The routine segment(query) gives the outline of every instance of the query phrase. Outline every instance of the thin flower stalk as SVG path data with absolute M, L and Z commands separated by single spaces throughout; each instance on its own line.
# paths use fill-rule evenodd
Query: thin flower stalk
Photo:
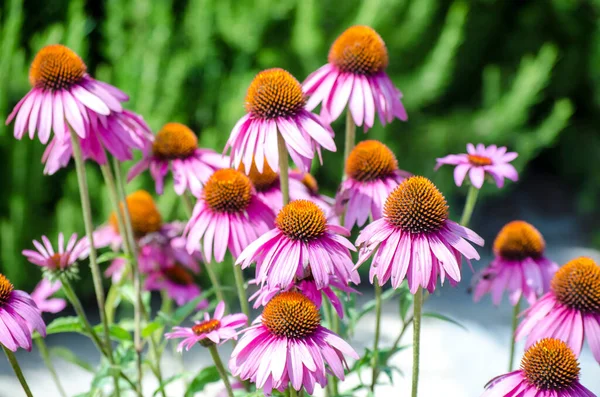
M 58 390 L 61 397 L 68 397 L 61 383 L 51 359 L 47 346 L 43 338 L 35 338 L 35 341 L 41 356 Z
M 0 344 L 7 358 L 25 393 L 27 397 L 33 397 L 33 395 L 26 380 L 15 356 L 13 352 L 5 347 L 4 345 Z

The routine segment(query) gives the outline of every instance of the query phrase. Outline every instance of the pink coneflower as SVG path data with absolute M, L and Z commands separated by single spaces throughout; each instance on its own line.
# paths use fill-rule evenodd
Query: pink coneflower
M 350 230 L 355 224 L 362 227 L 370 215 L 374 221 L 382 217 L 385 200 L 397 185 L 412 174 L 398 169 L 397 161 L 391 150 L 381 142 L 374 140 L 366 140 L 356 145 L 349 155 L 346 164 L 345 170 L 347 177 L 342 183 L 336 197 L 336 211 L 341 214 L 345 211 L 344 226 Z
M 89 243 L 87 238 L 83 238 L 78 241 L 76 233 L 72 235 L 65 246 L 64 236 L 62 232 L 58 235 L 58 250 L 55 252 L 50 241 L 46 236 L 41 236 L 42 244 L 36 240 L 32 240 L 37 251 L 29 250 L 23 250 L 22 254 L 26 257 L 28 261 L 43 268 L 44 271 L 57 272 L 64 272 L 79 260 L 86 258 L 89 254 Z
M 523 356 L 520 369 L 494 378 L 485 386 L 485 390 L 481 397 L 532 397 L 536 396 L 543 397 L 593 397 L 597 396 L 579 383 L 580 368 L 576 357 L 568 346 L 562 340 L 554 339 L 542 339 L 528 349 Z
M 62 288 L 62 283 L 59 281 L 52 282 L 44 278 L 36 285 L 36 286 L 31 294 L 32 299 L 36 305 L 40 312 L 57 313 L 62 311 L 66 306 L 66 300 L 59 298 L 49 298 L 55 293 Z
M 340 337 L 322 326 L 319 311 L 314 303 L 300 292 L 283 292 L 272 299 L 265 307 L 263 312 L 244 333 L 233 352 L 229 364 L 232 375 L 255 383 L 257 388 L 264 390 L 265 394 L 270 394 L 273 389 L 282 391 L 290 384 L 296 390 L 306 389 L 308 394 L 313 394 L 315 383 L 326 387 L 328 372 L 342 380 L 344 379 L 345 355 L 355 359 L 359 357 L 352 347 Z
M 172 264 L 162 268 L 150 271 L 146 278 L 144 288 L 149 291 L 166 291 L 169 297 L 179 306 L 183 305 L 200 296 L 202 292 L 195 280 L 191 272 L 181 265 L 177 264 Z M 208 303 L 205 299 L 199 302 L 198 307 L 200 309 L 207 307 Z
M 444 164 L 455 165 L 454 174 L 455 182 L 457 186 L 461 186 L 468 172 L 472 185 L 478 189 L 482 187 L 486 174 L 490 175 L 494 180 L 498 188 L 502 188 L 504 184 L 504 177 L 514 181 L 518 181 L 518 174 L 514 166 L 508 163 L 516 158 L 518 154 L 514 152 L 508 152 L 506 147 L 499 148 L 495 145 L 491 145 L 486 148 L 483 144 L 478 144 L 476 148 L 473 144 L 469 143 L 467 146 L 467 154 L 463 154 L 449 155 L 445 157 L 437 159 L 436 170 Z
M 31 351 L 32 343 L 32 332 L 36 329 L 42 336 L 46 337 L 46 327 L 42 319 L 40 311 L 35 304 L 30 295 L 23 291 L 15 290 L 14 287 L 4 275 L 0 273 L 0 344 L 12 351 L 16 351 L 18 347 Z
M 102 163 L 106 163 L 106 156 L 102 153 L 104 148 L 120 160 L 132 159 L 131 149 L 141 149 L 140 145 L 125 130 L 129 128 L 125 124 L 141 124 L 143 129 L 148 129 L 141 118 L 129 112 L 124 112 L 121 103 L 128 100 L 128 96 L 113 86 L 96 80 L 87 74 L 87 67 L 81 58 L 73 51 L 63 45 L 49 45 L 39 51 L 31 64 L 29 78 L 32 88 L 26 96 L 17 104 L 7 120 L 7 125 L 16 117 L 14 136 L 20 140 L 27 130 L 32 140 L 37 131 L 40 141 L 44 144 L 48 142 L 52 131 L 57 139 L 52 146 L 66 144 L 67 132 L 70 127 L 80 139 L 85 155 Z M 54 169 L 66 160 L 60 154 L 48 155 L 56 160 L 48 168 Z
M 386 45 L 376 31 L 367 26 L 353 26 L 344 31 L 334 42 L 329 50 L 328 63 L 310 75 L 303 84 L 306 94 L 310 96 L 306 106 L 311 110 L 321 103 L 321 115 L 327 122 L 332 122 L 338 118 L 347 104 L 355 124 L 359 126 L 364 126 L 365 132 L 374 125 L 375 113 L 377 113 L 382 124 L 391 123 L 395 117 L 401 120 L 407 120 L 407 114 L 401 102 L 402 93 L 398 90 L 385 72 L 389 61 Z
M 114 113 L 99 122 L 95 122 L 91 128 L 95 133 L 91 134 L 86 138 L 80 140 L 83 158 L 92 160 L 99 164 L 106 164 L 108 160 L 104 148 L 122 162 L 133 158 L 133 149 L 138 149 L 148 153 L 152 144 L 153 135 L 142 117 L 128 111 L 118 113 Z M 51 175 L 55 173 L 60 169 L 66 167 L 73 156 L 72 142 L 69 135 L 55 136 L 48 145 L 41 160 L 45 165 L 44 174 Z
M 362 230 L 355 244 L 360 248 L 357 267 L 373 256 L 370 272 L 371 283 L 377 275 L 377 281 L 381 287 L 391 278 L 393 288 L 398 288 L 406 277 L 410 290 L 413 294 L 421 287 L 425 288 L 431 293 L 435 290 L 438 274 L 443 285 L 446 275 L 453 286 L 461 280 L 460 269 L 463 255 L 470 265 L 470 259 L 479 259 L 479 254 L 467 241 L 483 246 L 484 240 L 471 230 L 448 219 L 448 206 L 444 197 L 431 181 L 421 176 L 413 176 L 402 182 L 388 197 L 385 203 L 382 218 L 371 223 Z
M 519 340 L 527 336 L 526 345 L 530 346 L 538 340 L 546 337 L 557 338 L 565 341 L 577 357 L 581 353 L 584 338 L 586 338 L 596 361 L 600 362 L 600 267 L 591 258 L 581 257 L 572 260 L 558 270 L 551 281 L 550 291 L 524 312 L 525 317 L 515 333 L 515 339 Z
M 247 114 L 240 119 L 233 129 L 224 150 L 231 148 L 231 158 L 233 167 L 237 169 L 242 162 L 248 171 L 255 159 L 258 171 L 262 172 L 265 160 L 276 173 L 279 169 L 278 132 L 282 136 L 290 156 L 297 167 L 304 171 L 309 171 L 315 151 L 320 155 L 321 146 L 330 151 L 337 151 L 333 138 L 333 133 L 327 125 L 322 122 L 320 118 L 305 109 L 306 98 L 300 84 L 290 73 L 282 69 L 269 69 L 259 73 L 252 82 L 246 95 L 246 106 Z
M 206 183 L 202 193 L 195 206 L 192 216 L 185 229 L 184 235 L 187 239 L 186 247 L 189 253 L 200 249 L 200 243 L 202 239 L 202 250 L 206 263 L 211 263 L 213 256 L 213 247 L 215 261 L 221 263 L 228 248 L 235 259 L 247 245 L 272 227 L 275 215 L 271 209 L 257 197 L 248 177 L 242 173 L 232 169 L 223 169 L 215 172 Z
M 172 339 L 183 338 L 183 341 L 178 344 L 177 351 L 181 353 L 184 347 L 188 352 L 197 342 L 205 347 L 215 344 L 219 345 L 231 339 L 237 340 L 238 333 L 237 329 L 247 324 L 247 316 L 241 313 L 226 315 L 224 317 L 225 305 L 224 301 L 220 301 L 216 307 L 212 319 L 208 312 L 204 312 L 204 320 L 195 322 L 195 325 L 191 327 L 174 327 L 172 332 L 165 334 L 166 339 Z
M 349 280 L 357 284 L 360 280 L 359 275 L 353 268 L 353 263 L 350 251 L 356 248 L 344 237 L 349 235 L 348 230 L 340 226 L 329 224 L 326 218 L 324 211 L 311 201 L 305 200 L 297 200 L 286 205 L 279 213 L 275 221 L 275 228 L 264 234 L 249 245 L 239 256 L 236 262 L 244 268 L 248 267 L 253 261 L 257 263 L 256 274 L 255 278 L 259 283 L 282 289 L 287 287 L 293 282 L 295 277 L 302 278 L 309 270 L 313 277 L 318 289 L 328 286 L 330 277 L 334 276 L 347 284 Z
M 548 291 L 552 277 L 559 266 L 544 256 L 545 242 L 539 231 L 529 223 L 522 221 L 512 221 L 504 226 L 498 234 L 494 243 L 494 251 L 495 257 L 491 264 L 486 268 L 475 278 L 476 284 L 474 291 L 474 300 L 478 302 L 485 293 L 491 293 L 493 303 L 499 305 L 505 290 L 509 291 L 509 300 L 514 307 L 523 296 L 531 306 L 539 297 Z
M 198 148 L 198 140 L 193 131 L 183 124 L 172 122 L 164 125 L 154 139 L 151 153 L 149 153 L 129 171 L 128 177 L 129 181 L 148 168 L 155 182 L 157 194 L 162 194 L 164 189 L 164 179 L 171 169 L 174 179 L 174 190 L 180 196 L 188 189 L 196 198 L 200 195 L 202 187 L 215 170 L 229 167 L 229 159 L 209 149 Z

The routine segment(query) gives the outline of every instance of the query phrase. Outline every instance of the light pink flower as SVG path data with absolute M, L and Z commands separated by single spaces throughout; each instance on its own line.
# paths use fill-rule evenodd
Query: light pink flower
M 475 302 L 479 301 L 483 295 L 490 293 L 494 304 L 499 305 L 505 290 L 508 291 L 510 302 L 514 307 L 522 297 L 531 305 L 542 295 L 548 291 L 552 277 L 558 268 L 558 265 L 544 256 L 545 242 L 542 236 L 535 227 L 525 221 L 512 221 L 505 225 L 498 234 L 494 243 L 494 251 L 495 257 L 491 264 L 480 272 L 475 278 L 474 298 Z
M 204 319 L 201 321 L 196 321 L 194 326 L 190 327 L 174 327 L 172 332 L 165 334 L 166 339 L 174 339 L 183 338 L 183 341 L 178 344 L 177 351 L 181 353 L 184 347 L 188 352 L 197 342 L 206 347 L 216 343 L 218 345 L 232 339 L 237 340 L 238 333 L 237 329 L 247 324 L 247 316 L 241 313 L 226 315 L 224 317 L 225 305 L 224 301 L 220 301 L 216 307 L 212 319 L 208 312 L 204 312 Z
M 354 251 L 355 247 L 344 237 L 349 235 L 348 230 L 340 226 L 329 224 L 322 209 L 312 202 L 307 200 L 297 200 L 286 205 L 278 214 L 275 223 L 276 227 L 261 236 L 253 242 L 239 255 L 236 264 L 245 268 L 256 262 L 256 280 L 262 285 L 267 284 L 271 287 L 283 289 L 289 286 L 293 282 L 295 277 L 304 278 L 307 273 L 311 273 L 318 289 L 322 289 L 329 285 L 329 278 L 334 277 L 346 284 L 350 281 L 357 284 L 361 281 L 358 274 L 353 268 L 353 263 L 350 251 Z
M 384 217 L 373 222 L 362 230 L 355 244 L 359 247 L 359 258 L 357 267 L 364 263 L 373 255 L 370 273 L 371 284 L 377 275 L 377 282 L 382 286 L 391 279 L 392 288 L 398 288 L 406 277 L 410 290 L 414 294 L 420 286 L 432 293 L 435 289 L 439 275 L 442 284 L 447 276 L 452 285 L 456 285 L 461 279 L 461 264 L 463 255 L 470 265 L 470 259 L 479 259 L 479 255 L 468 241 L 481 246 L 484 242 L 482 238 L 471 230 L 448 219 L 448 207 L 444 197 L 430 180 L 424 177 L 414 176 L 403 181 L 388 197 L 384 206 Z
M 455 182 L 457 186 L 461 186 L 468 172 L 471 184 L 478 189 L 482 187 L 486 174 L 491 176 L 494 180 L 498 188 L 502 188 L 504 184 L 504 177 L 514 181 L 518 181 L 518 174 L 514 166 L 509 163 L 519 155 L 514 152 L 508 152 L 506 147 L 499 148 L 495 145 L 491 145 L 486 148 L 483 144 L 478 144 L 476 148 L 473 144 L 469 143 L 467 146 L 467 154 L 463 154 L 449 155 L 445 157 L 437 159 L 436 170 L 444 164 L 455 165 L 454 174 Z
M 262 315 L 257 318 L 249 328 L 245 329 L 230 358 L 229 365 L 232 375 L 254 383 L 269 396 L 273 389 L 283 391 L 289 384 L 298 391 L 304 388 L 309 395 L 313 393 L 315 384 L 326 387 L 328 372 L 343 381 L 346 366 L 345 355 L 358 360 L 358 355 L 350 345 L 336 334 L 321 326 L 319 312 L 315 304 L 300 292 L 283 292 L 272 299 L 266 306 Z
M 152 147 L 152 151 L 146 154 L 142 160 L 132 167 L 128 174 L 129 181 L 146 169 L 150 169 L 150 173 L 155 182 L 157 194 L 162 194 L 164 190 L 164 179 L 171 170 L 174 178 L 174 190 L 180 196 L 188 189 L 194 196 L 199 197 L 202 187 L 215 170 L 228 167 L 230 161 L 228 157 L 219 154 L 209 149 L 198 148 L 198 140 L 193 131 L 183 124 L 171 122 L 164 125 L 155 137 Z
M 38 331 L 44 338 L 46 335 L 46 327 L 41 316 L 41 312 L 37 307 L 30 295 L 23 291 L 15 290 L 14 287 L 4 275 L 0 273 L 0 344 L 12 351 L 16 351 L 19 347 L 31 351 L 32 343 L 32 334 L 34 330 Z
M 374 221 L 382 217 L 385 200 L 397 185 L 412 174 L 398 169 L 397 161 L 391 150 L 381 142 L 374 140 L 368 140 L 358 143 L 347 159 L 345 170 L 347 178 L 343 181 L 336 196 L 336 213 L 344 215 L 344 227 L 351 230 L 354 225 L 363 226 L 370 215 Z
M 591 258 L 579 257 L 567 263 L 557 271 L 552 280 L 550 291 L 523 313 L 524 319 L 516 330 L 515 339 L 520 340 L 526 336 L 526 347 L 531 346 L 541 338 L 557 338 L 565 341 L 576 356 L 579 356 L 585 337 L 590 347 L 594 357 L 600 364 L 600 267 Z
M 331 151 L 336 151 L 332 130 L 317 116 L 305 109 L 306 100 L 300 84 L 291 74 L 282 69 L 269 69 L 259 73 L 250 85 L 246 98 L 246 106 L 247 114 L 240 119 L 233 129 L 224 150 L 231 148 L 231 158 L 233 167 L 237 169 L 242 162 L 248 171 L 255 160 L 258 171 L 262 173 L 265 160 L 276 173 L 279 169 L 278 134 L 281 134 L 290 157 L 297 167 L 306 172 L 310 169 L 315 150 L 321 158 L 321 147 Z
M 57 313 L 62 311 L 66 306 L 66 300 L 59 298 L 49 298 L 62 287 L 62 283 L 59 281 L 51 282 L 44 277 L 36 286 L 30 296 L 40 311 L 41 312 Z
M 579 383 L 580 368 L 576 357 L 566 344 L 562 340 L 554 339 L 542 339 L 528 349 L 523 356 L 520 369 L 494 378 L 487 384 L 481 397 L 596 397 L 596 395 Z
M 267 205 L 257 198 L 250 181 L 246 175 L 233 169 L 223 169 L 215 172 L 207 182 L 199 199 L 196 204 L 191 218 L 185 228 L 184 235 L 187 239 L 186 248 L 190 253 L 200 249 L 200 244 L 202 240 L 202 251 L 207 264 L 212 263 L 214 250 L 214 260 L 219 263 L 223 261 L 228 248 L 235 259 L 247 245 L 272 227 L 274 219 L 274 213 Z
M 391 123 L 395 117 L 406 122 L 407 114 L 401 102 L 402 94 L 394 85 L 385 71 L 388 65 L 388 52 L 384 42 L 375 30 L 367 26 L 352 26 L 342 33 L 333 43 L 329 52 L 328 63 L 310 75 L 302 85 L 309 98 L 306 106 L 310 111 L 321 104 L 321 115 L 326 122 L 333 122 L 338 118 L 347 104 L 355 125 L 364 126 L 365 132 L 374 125 L 375 114 L 377 113 L 382 124 Z
M 28 261 L 50 271 L 61 271 L 65 270 L 79 260 L 86 258 L 89 254 L 89 245 L 88 241 L 85 237 L 78 241 L 76 234 L 73 234 L 65 246 L 63 232 L 58 234 L 58 250 L 55 252 L 49 239 L 43 235 L 41 239 L 43 244 L 35 240 L 32 241 L 37 251 L 29 250 L 23 250 L 22 254 L 26 257 Z

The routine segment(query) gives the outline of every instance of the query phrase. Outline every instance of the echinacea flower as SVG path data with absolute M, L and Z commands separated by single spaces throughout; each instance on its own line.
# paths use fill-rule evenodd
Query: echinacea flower
M 436 170 L 443 165 L 447 164 L 456 166 L 454 170 L 454 178 L 457 186 L 461 186 L 468 172 L 471 184 L 476 188 L 480 189 L 484 182 L 486 174 L 491 176 L 494 180 L 498 188 L 504 187 L 504 177 L 514 181 L 518 181 L 518 174 L 514 166 L 509 163 L 519 155 L 514 152 L 508 152 L 506 147 L 498 147 L 495 145 L 491 145 L 486 148 L 483 144 L 478 144 L 476 147 L 470 143 L 467 146 L 467 154 L 454 154 L 441 158 L 437 158 Z
M 148 129 L 141 117 L 124 111 L 121 102 L 128 101 L 128 96 L 113 86 L 93 79 L 87 72 L 87 67 L 81 58 L 70 49 L 62 45 L 49 45 L 41 49 L 36 55 L 30 67 L 29 78 L 32 89 L 21 99 L 7 119 L 7 125 L 16 117 L 14 136 L 21 140 L 27 131 L 31 140 L 38 133 L 39 140 L 44 144 L 48 142 L 53 131 L 56 140 L 53 145 L 66 145 L 69 127 L 80 138 L 84 155 L 103 164 L 107 161 L 104 148 L 120 160 L 132 159 L 131 149 L 141 149 L 140 145 L 126 132 L 124 124 L 141 124 L 143 129 Z M 52 157 L 59 162 L 48 165 L 52 170 L 65 161 L 64 156 L 56 154 Z M 60 152 L 68 149 L 62 148 Z
M 559 269 L 552 279 L 550 290 L 541 298 L 523 313 L 524 319 L 516 330 L 515 337 L 517 341 L 527 336 L 526 346 L 531 346 L 538 340 L 546 337 L 564 340 L 577 357 L 580 353 L 585 338 L 596 361 L 600 363 L 600 267 L 592 259 L 585 257 L 580 257 L 570 261 Z
M 371 284 L 377 275 L 377 281 L 381 287 L 390 279 L 393 288 L 398 288 L 406 277 L 411 293 L 415 294 L 419 287 L 425 288 L 431 293 L 435 290 L 438 275 L 442 284 L 447 276 L 452 285 L 456 285 L 461 279 L 461 264 L 463 255 L 469 264 L 471 259 L 479 259 L 479 255 L 469 242 L 482 246 L 485 241 L 473 231 L 450 220 L 446 199 L 429 179 L 419 176 L 413 176 L 403 181 L 388 197 L 385 203 L 382 218 L 371 223 L 362 230 L 355 244 L 359 247 L 359 258 L 357 267 L 373 256 L 370 272 Z
M 321 289 L 329 285 L 329 280 L 332 275 L 347 285 L 349 281 L 356 283 L 360 281 L 359 275 L 353 268 L 353 263 L 350 251 L 356 248 L 344 237 L 349 235 L 348 230 L 340 226 L 329 224 L 323 210 L 314 203 L 307 200 L 297 200 L 289 203 L 278 213 L 274 228 L 261 236 L 245 248 L 236 261 L 236 265 L 240 265 L 245 268 L 256 262 L 256 280 L 261 284 L 267 284 L 272 287 L 285 288 L 291 284 L 295 277 L 302 278 L 309 270 L 314 278 L 317 288 Z
M 190 327 L 174 327 L 172 332 L 165 334 L 166 339 L 173 339 L 184 338 L 177 346 L 177 352 L 182 352 L 184 346 L 187 352 L 197 343 L 205 347 L 215 344 L 219 345 L 231 339 L 237 340 L 238 333 L 237 329 L 246 325 L 247 321 L 246 315 L 241 313 L 226 315 L 224 317 L 225 305 L 224 301 L 220 301 L 216 307 L 212 318 L 207 311 L 204 315 L 203 321 L 196 321 L 194 326 Z
M 202 187 L 215 170 L 229 167 L 229 159 L 209 149 L 198 148 L 198 139 L 192 130 L 183 124 L 172 122 L 164 125 L 157 134 L 152 145 L 152 151 L 148 154 L 129 171 L 128 176 L 129 181 L 148 168 L 155 182 L 157 194 L 162 194 L 164 190 L 164 180 L 169 171 L 172 170 L 174 181 L 174 190 L 180 196 L 188 189 L 196 198 L 200 195 Z
M 150 193 L 144 190 L 139 190 L 130 194 L 126 198 L 127 207 L 130 215 L 133 233 L 135 238 L 139 239 L 149 234 L 160 231 L 163 224 L 162 217 Z M 108 224 L 102 226 L 94 232 L 94 243 L 97 248 L 102 248 L 110 245 L 113 250 L 118 250 L 123 241 L 119 229 L 117 216 L 114 211 L 110 216 Z M 120 204 L 121 211 L 123 211 L 123 203 Z
M 262 71 L 254 78 L 247 92 L 246 101 L 247 114 L 240 119 L 233 129 L 225 147 L 226 152 L 230 147 L 232 166 L 237 169 L 242 162 L 248 171 L 254 159 L 259 172 L 263 171 L 265 160 L 275 172 L 279 171 L 278 133 L 282 137 L 290 157 L 297 167 L 304 171 L 309 171 L 315 151 L 321 156 L 321 147 L 331 151 L 336 151 L 332 130 L 317 116 L 305 109 L 306 99 L 300 83 L 287 71 L 275 68 Z
M 343 381 L 346 366 L 345 355 L 358 360 L 358 355 L 350 345 L 340 337 L 322 326 L 319 311 L 314 303 L 302 293 L 290 291 L 278 294 L 265 307 L 263 312 L 243 334 L 231 355 L 229 366 L 233 376 L 240 377 L 241 380 L 249 380 L 269 395 L 273 389 L 283 391 L 289 384 L 298 391 L 304 388 L 309 395 L 313 393 L 315 384 L 326 387 L 328 372 Z
M 65 246 L 64 234 L 61 232 L 58 236 L 58 242 L 57 251 L 54 250 L 50 241 L 46 236 L 41 236 L 42 244 L 36 240 L 32 240 L 36 250 L 23 250 L 22 253 L 27 259 L 30 262 L 41 267 L 44 271 L 51 272 L 65 272 L 79 260 L 86 258 L 89 254 L 90 247 L 87 238 L 83 238 L 78 241 L 76 233 L 72 235 Z
M 203 191 L 194 208 L 193 214 L 185 228 L 184 235 L 187 239 L 186 247 L 189 253 L 200 249 L 200 243 L 202 239 L 202 250 L 206 263 L 211 264 L 214 249 L 214 260 L 219 263 L 223 261 L 227 248 L 236 259 L 247 245 L 272 227 L 275 215 L 271 209 L 257 197 L 248 177 L 241 172 L 231 169 L 216 170 L 205 185 Z
M 66 306 L 66 300 L 61 298 L 49 298 L 55 293 L 62 288 L 62 283 L 59 281 L 52 282 L 47 279 L 43 278 L 36 286 L 30 296 L 39 310 L 40 312 L 57 313 L 61 312 Z
M 16 289 L 4 275 L 0 273 L 0 344 L 12 351 L 16 351 L 19 347 L 31 351 L 32 343 L 32 334 L 34 330 L 38 331 L 42 336 L 46 337 L 46 327 L 42 319 L 40 311 L 28 293 Z
M 527 349 L 521 361 L 520 369 L 494 378 L 485 386 L 485 390 L 481 397 L 587 397 L 595 397 L 596 395 L 579 383 L 580 368 L 576 356 L 566 343 L 561 340 L 546 338 L 539 341 Z
M 202 291 L 195 281 L 193 276 L 188 269 L 179 264 L 172 264 L 158 269 L 152 270 L 148 273 L 145 281 L 144 288 L 149 291 L 166 291 L 169 296 L 179 307 L 191 301 L 201 295 Z M 205 299 L 198 303 L 198 309 L 206 308 L 208 303 Z
M 344 227 L 351 229 L 355 224 L 360 227 L 365 223 L 370 215 L 374 221 L 382 217 L 385 200 L 398 184 L 411 175 L 410 173 L 400 170 L 393 152 L 384 144 L 375 140 L 366 140 L 356 145 L 349 155 L 345 167 L 346 178 L 342 183 L 336 197 L 336 211 L 340 214 L 345 212 L 344 221 Z
M 321 115 L 326 122 L 333 122 L 339 117 L 347 104 L 355 124 L 364 127 L 365 132 L 374 125 L 375 113 L 377 113 L 382 124 L 391 123 L 395 117 L 406 122 L 407 114 L 401 102 L 402 93 L 396 88 L 386 73 L 389 60 L 388 53 L 385 43 L 375 30 L 367 26 L 352 26 L 346 30 L 335 40 L 330 49 L 328 57 L 328 63 L 310 75 L 302 85 L 309 98 L 306 106 L 310 111 L 321 104 Z
M 474 300 L 479 301 L 483 295 L 490 292 L 494 304 L 499 305 L 505 290 L 508 292 L 511 305 L 516 305 L 522 297 L 531 305 L 542 295 L 548 291 L 552 277 L 558 268 L 558 265 L 544 256 L 545 242 L 539 231 L 532 225 L 524 221 L 512 221 L 505 225 L 497 235 L 493 248 L 495 257 L 491 264 L 475 277 Z

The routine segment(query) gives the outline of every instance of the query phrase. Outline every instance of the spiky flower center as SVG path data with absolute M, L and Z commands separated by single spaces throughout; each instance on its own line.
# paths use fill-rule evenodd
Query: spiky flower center
M 353 26 L 344 31 L 334 42 L 331 47 L 328 57 L 328 61 L 343 72 L 365 75 L 373 75 L 383 71 L 387 68 L 389 62 L 387 49 L 385 43 L 376 31 L 367 26 Z
M 168 160 L 177 159 L 183 159 L 192 155 L 198 147 L 198 140 L 193 131 L 183 124 L 173 122 L 165 124 L 156 136 L 153 145 L 153 154 L 158 157 Z
M 584 257 L 580 257 L 570 261 L 559 269 L 554 276 L 551 282 L 551 288 L 558 301 L 571 308 L 586 313 L 591 313 L 600 314 L 600 267 L 590 258 Z
M 304 173 L 301 181 L 308 190 L 309 190 L 312 195 L 317 195 L 319 190 L 319 188 L 318 183 L 316 179 L 312 174 L 308 173 Z
M 384 215 L 388 222 L 406 232 L 415 233 L 423 233 L 434 232 L 440 229 L 448 218 L 448 206 L 445 198 L 432 182 L 427 178 L 419 176 L 413 176 L 403 181 L 388 197 L 384 206 Z
M 398 169 L 396 158 L 392 152 L 387 146 L 376 140 L 367 140 L 359 143 L 352 151 L 348 157 L 346 164 L 346 174 L 351 178 L 360 182 L 368 182 L 383 178 L 391 174 Z
M 469 161 L 472 165 L 479 166 L 483 166 L 492 165 L 493 161 L 488 157 L 479 155 L 474 155 L 468 154 L 470 155 L 467 155 Z
M 139 190 L 127 196 L 126 200 L 131 220 L 132 227 L 135 237 L 139 238 L 151 233 L 159 231 L 162 225 L 162 218 L 152 197 L 147 191 Z M 117 217 L 114 211 L 110 217 L 109 221 L 116 232 L 119 232 L 118 222 Z M 123 204 L 121 204 L 121 211 L 123 211 Z
M 267 162 L 264 162 L 263 167 L 263 171 L 261 174 L 258 170 L 254 161 L 253 161 L 249 171 L 247 174 L 252 184 L 258 192 L 264 192 L 268 190 L 274 186 L 279 180 L 279 175 L 271 169 Z M 244 172 L 245 168 L 243 164 L 240 164 L 237 171 Z
M 262 314 L 262 322 L 270 331 L 273 335 L 295 339 L 299 339 L 310 336 L 317 330 L 320 325 L 321 318 L 318 310 L 316 306 L 311 300 L 301 293 L 296 291 L 289 291 L 280 293 L 267 303 Z
M 62 262 L 64 256 L 66 256 L 65 263 L 68 263 L 69 258 L 69 254 L 67 253 L 62 254 L 58 253 L 54 253 L 49 259 L 50 265 L 49 267 L 53 269 L 59 269 L 61 266 L 61 260 Z
M 44 89 L 50 89 L 54 90 L 67 89 L 80 82 L 86 73 L 87 67 L 80 57 L 72 50 L 62 45 L 57 44 L 44 47 L 37 53 L 30 67 L 29 76 L 30 84 L 34 87 Z
M 578 380 L 580 369 L 576 357 L 566 343 L 557 339 L 547 338 L 539 341 L 527 350 L 524 355 L 521 362 L 521 367 L 528 382 L 540 390 L 559 391 L 570 387 Z
M 305 105 L 306 100 L 300 84 L 290 73 L 282 69 L 276 68 L 262 71 L 255 77 L 247 91 L 246 102 L 246 110 L 256 117 L 264 119 L 271 119 L 279 117 L 287 117 L 296 115 Z
M 282 208 L 278 214 L 275 221 L 276 225 L 284 235 L 293 240 L 310 241 L 319 237 L 325 232 L 327 220 L 325 214 L 321 208 L 313 202 L 306 200 L 297 200 L 291 202 Z
M 14 286 L 12 284 L 4 275 L 0 273 L 0 307 L 1 307 L 6 304 L 9 300 L 13 290 L 14 290 Z
M 221 324 L 220 320 L 216 319 L 211 319 L 209 320 L 203 321 L 193 326 L 192 329 L 195 335 L 199 336 L 203 334 L 205 334 L 211 332 L 220 328 Z
M 540 232 L 533 226 L 527 222 L 518 220 L 510 222 L 503 227 L 498 234 L 494 242 L 493 249 L 496 254 L 508 259 L 522 260 L 530 257 L 537 258 L 543 255 L 545 248 L 545 242 Z
M 175 284 L 182 286 L 187 286 L 193 284 L 194 281 L 192 276 L 182 265 L 176 264 L 170 267 L 169 267 L 164 270 L 164 274 L 167 279 Z
M 214 172 L 206 184 L 204 190 L 204 197 L 207 204 L 212 210 L 218 212 L 235 213 L 240 212 L 246 209 L 251 202 L 252 187 L 249 178 L 241 172 L 231 169 L 222 169 Z

